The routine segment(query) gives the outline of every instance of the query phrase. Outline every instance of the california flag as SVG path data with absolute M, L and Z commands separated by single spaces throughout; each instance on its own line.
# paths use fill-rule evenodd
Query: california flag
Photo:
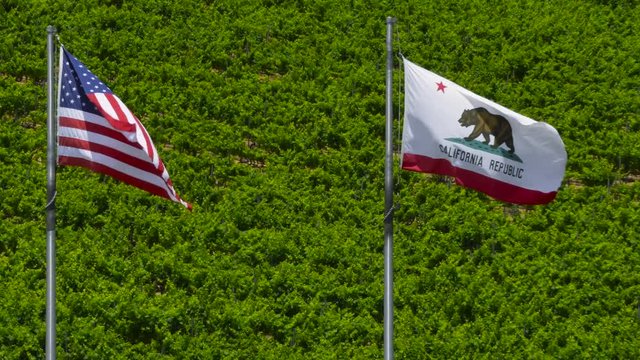
M 518 204 L 546 204 L 554 199 L 563 179 L 567 158 L 564 145 L 557 131 L 550 125 L 530 119 L 469 91 L 446 79 L 404 59 L 405 85 L 405 115 L 402 145 L 402 168 L 407 170 L 453 176 L 459 185 L 480 191 L 498 200 Z

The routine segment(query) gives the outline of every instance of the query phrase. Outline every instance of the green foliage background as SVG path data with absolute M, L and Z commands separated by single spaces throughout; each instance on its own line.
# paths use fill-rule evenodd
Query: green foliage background
M 438 177 L 395 170 L 397 212 L 395 216 L 395 347 L 397 359 L 530 358 L 640 358 L 640 256 L 639 247 L 640 101 L 640 8 L 636 1 L 440 0 L 427 1 L 289 0 L 107 0 L 0 0 L 0 359 L 43 359 L 45 334 L 46 70 L 46 26 L 54 24 L 64 45 L 117 93 L 145 124 L 161 154 L 178 192 L 195 206 L 193 211 L 81 168 L 58 168 L 57 254 L 58 358 L 63 359 L 232 359 L 315 358 L 382 359 L 385 17 L 397 17 L 394 48 L 411 60 L 511 109 L 554 126 L 562 135 L 569 157 L 566 180 L 555 201 L 546 206 L 520 207 L 500 203 Z M 401 113 L 401 69 L 396 58 L 394 112 Z

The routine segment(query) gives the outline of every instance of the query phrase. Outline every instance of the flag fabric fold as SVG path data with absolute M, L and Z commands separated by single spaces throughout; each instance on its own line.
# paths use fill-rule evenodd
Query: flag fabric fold
M 405 109 L 402 142 L 402 169 L 413 171 L 453 176 L 458 184 L 484 193 L 498 200 L 516 204 L 531 205 L 546 204 L 555 198 L 564 176 L 567 158 L 564 145 L 557 131 L 548 124 L 535 121 L 476 94 L 403 58 L 405 82 Z
M 58 114 L 58 164 L 84 167 L 96 172 L 102 173 L 156 195 L 181 204 L 191 210 L 192 206 L 180 198 L 174 188 L 167 171 L 149 135 L 143 125 L 121 100 L 82 63 L 61 46 L 60 57 Z

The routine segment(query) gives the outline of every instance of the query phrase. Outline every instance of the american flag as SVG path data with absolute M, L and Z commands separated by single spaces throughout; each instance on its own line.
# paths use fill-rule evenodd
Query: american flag
M 143 125 L 119 98 L 82 63 L 61 46 L 60 59 L 58 121 L 58 164 L 80 166 L 107 175 L 156 195 L 180 203 L 191 210 L 191 205 L 180 198 L 174 189 L 168 173 Z

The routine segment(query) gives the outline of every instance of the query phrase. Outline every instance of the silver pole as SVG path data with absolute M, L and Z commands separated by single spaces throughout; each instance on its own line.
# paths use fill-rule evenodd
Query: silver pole
M 55 269 L 55 241 L 56 237 L 55 226 L 55 216 L 56 176 L 55 178 L 56 164 L 56 140 L 54 102 L 54 67 L 53 63 L 54 55 L 54 36 L 56 29 L 52 26 L 48 26 L 47 31 L 48 35 L 47 40 L 47 64 L 48 68 L 47 77 L 47 102 L 48 106 L 47 125 L 48 146 L 47 153 L 47 195 L 46 218 L 47 243 L 46 252 L 47 264 L 46 277 L 47 283 L 46 316 L 46 360 L 56 360 L 56 308 Z
M 391 360 L 394 358 L 393 345 L 393 212 L 393 139 L 392 84 L 393 59 L 392 50 L 392 31 L 395 18 L 387 17 L 386 47 L 387 51 L 386 92 L 386 136 L 385 171 L 385 207 L 384 230 L 385 237 L 384 248 L 384 356 L 384 360 Z

